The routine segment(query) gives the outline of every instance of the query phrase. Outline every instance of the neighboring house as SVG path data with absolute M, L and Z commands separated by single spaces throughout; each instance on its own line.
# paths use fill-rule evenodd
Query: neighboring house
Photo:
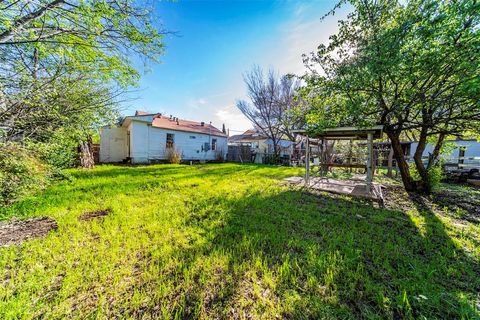
M 273 154 L 273 141 L 267 137 L 263 134 L 256 131 L 252 129 L 250 129 L 239 135 L 233 135 L 228 138 L 228 146 L 246 146 L 250 147 L 252 153 L 255 157 L 253 162 L 258 163 L 264 163 L 264 157 Z M 294 145 L 292 141 L 280 139 L 277 145 L 280 149 L 280 157 L 288 157 L 292 155 Z
M 100 162 L 105 163 L 123 162 L 130 161 L 135 164 L 142 163 L 160 162 L 166 160 L 167 148 L 174 148 L 180 152 L 182 160 L 205 161 L 221 160 L 225 158 L 227 150 L 227 136 L 221 131 L 210 124 L 185 120 L 174 117 L 167 117 L 160 114 L 150 114 L 145 112 L 137 111 L 134 116 L 126 116 L 117 127 L 107 127 L 102 129 L 100 139 Z
M 447 163 L 456 163 L 463 167 L 480 167 L 480 142 L 473 140 L 450 140 L 445 142 L 446 147 L 450 152 L 440 155 Z M 429 154 L 433 153 L 434 145 L 428 143 L 422 155 L 425 158 L 429 156 Z M 414 154 L 418 145 L 418 142 L 412 142 L 410 155 L 412 158 Z

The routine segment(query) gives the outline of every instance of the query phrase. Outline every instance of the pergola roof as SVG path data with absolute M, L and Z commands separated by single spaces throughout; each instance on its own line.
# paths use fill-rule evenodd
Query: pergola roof
M 381 125 L 370 127 L 346 127 L 328 128 L 323 130 L 322 132 L 310 135 L 306 134 L 306 130 L 293 130 L 294 133 L 298 133 L 303 135 L 307 135 L 311 138 L 321 138 L 329 140 L 347 140 L 351 139 L 356 140 L 366 140 L 369 133 L 373 134 L 373 139 L 377 139 L 382 137 L 383 131 L 383 126 Z

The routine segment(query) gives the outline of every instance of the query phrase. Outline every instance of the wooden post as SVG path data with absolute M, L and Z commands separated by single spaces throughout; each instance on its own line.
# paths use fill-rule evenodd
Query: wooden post
M 322 176 L 326 174 L 326 170 L 325 166 L 326 160 L 325 140 L 322 136 L 321 141 L 321 158 L 320 156 L 321 162 L 320 169 L 320 173 Z
M 373 135 L 372 133 L 368 133 L 367 138 L 368 139 L 367 146 L 368 151 L 367 166 L 366 189 L 367 193 L 370 194 L 372 189 L 373 170 Z
M 306 139 L 306 143 L 305 162 L 305 184 L 308 188 L 309 185 L 310 179 L 310 155 L 309 138 L 307 135 Z
M 352 160 L 353 149 L 352 151 L 353 140 L 351 138 L 349 141 L 349 150 L 348 159 L 348 163 L 350 167 L 349 168 L 349 173 L 353 172 L 352 171 L 352 166 L 351 168 Z

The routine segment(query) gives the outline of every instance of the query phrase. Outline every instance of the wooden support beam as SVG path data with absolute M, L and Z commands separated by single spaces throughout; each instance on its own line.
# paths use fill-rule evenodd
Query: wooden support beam
M 367 169 L 366 186 L 366 190 L 368 194 L 370 194 L 372 190 L 373 170 L 373 135 L 372 133 L 368 133 L 367 138 L 367 149 L 368 155 L 367 162 Z
M 309 185 L 310 179 L 310 149 L 309 142 L 309 138 L 307 135 L 306 140 L 306 144 L 305 163 L 305 184 L 308 188 Z

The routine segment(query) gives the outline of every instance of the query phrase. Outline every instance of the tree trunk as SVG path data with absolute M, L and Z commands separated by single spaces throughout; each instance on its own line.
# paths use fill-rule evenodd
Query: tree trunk
M 418 143 L 417 148 L 414 155 L 414 161 L 418 172 L 421 178 L 421 181 L 417 189 L 422 189 L 417 191 L 429 193 L 431 190 L 431 184 L 429 180 L 428 172 L 423 163 L 422 156 L 427 144 L 427 128 L 424 126 L 421 130 Z
M 428 170 L 436 165 L 438 161 L 440 154 L 441 148 L 442 148 L 445 137 L 445 135 L 444 133 L 440 133 L 436 144 L 434 148 L 433 152 L 429 157 L 429 161 L 427 166 L 427 170 Z
M 386 132 L 389 138 L 390 138 L 391 144 L 396 162 L 401 175 L 402 180 L 404 187 L 407 191 L 417 191 L 417 187 L 411 176 L 409 169 L 408 164 L 405 158 L 401 145 L 399 135 L 397 132 Z
M 272 140 L 273 144 L 274 160 L 276 162 L 277 162 L 279 158 L 279 154 L 278 141 L 275 139 Z
M 95 163 L 94 162 L 93 150 L 92 143 L 92 138 L 88 137 L 86 141 L 82 141 L 79 146 L 80 159 L 80 163 L 81 167 L 89 169 L 94 168 Z

